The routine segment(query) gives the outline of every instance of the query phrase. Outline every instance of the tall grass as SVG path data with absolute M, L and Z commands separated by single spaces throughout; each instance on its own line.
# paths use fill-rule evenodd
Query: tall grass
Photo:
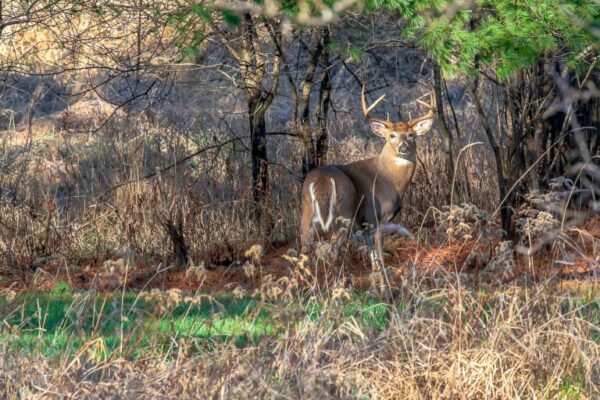
M 270 301 L 224 298 L 211 299 L 157 291 L 136 302 L 136 295 L 128 294 L 123 302 L 116 297 L 17 298 L 0 306 L 10 315 L 3 317 L 2 363 L 0 367 L 0 394 L 4 398 L 64 397 L 91 398 L 351 398 L 461 399 L 488 398 L 591 399 L 600 395 L 600 300 L 596 290 L 589 287 L 579 292 L 562 291 L 555 286 L 539 284 L 525 288 L 512 285 L 489 291 L 464 286 L 450 273 L 440 284 L 430 285 L 408 279 L 393 302 L 384 304 L 369 296 L 353 294 L 348 300 L 329 294 L 309 292 L 296 295 L 291 302 L 284 297 Z M 166 306 L 152 312 L 153 304 Z M 165 295 L 173 300 L 165 303 Z

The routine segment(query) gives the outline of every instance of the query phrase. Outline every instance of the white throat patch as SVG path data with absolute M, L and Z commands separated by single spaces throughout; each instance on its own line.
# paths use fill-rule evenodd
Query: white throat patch
M 413 162 L 400 157 L 395 157 L 394 160 L 394 164 L 398 166 L 408 166 L 414 164 Z

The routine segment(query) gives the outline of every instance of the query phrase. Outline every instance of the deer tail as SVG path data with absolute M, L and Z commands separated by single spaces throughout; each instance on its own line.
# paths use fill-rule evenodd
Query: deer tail
M 334 208 L 337 195 L 336 190 L 336 184 L 334 179 L 330 177 L 331 189 L 329 190 L 324 190 L 324 187 L 316 187 L 315 182 L 310 183 L 309 188 L 312 203 L 313 213 L 313 218 L 312 220 L 313 224 L 319 224 L 323 231 L 327 232 L 330 228 L 334 220 Z M 324 217 L 322 210 L 325 209 L 328 214 Z

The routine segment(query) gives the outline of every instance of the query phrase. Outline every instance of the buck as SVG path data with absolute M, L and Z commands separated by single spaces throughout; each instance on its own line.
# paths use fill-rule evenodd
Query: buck
M 344 229 L 349 220 L 354 230 L 366 228 L 369 254 L 373 268 L 378 269 L 383 266 L 382 249 L 382 239 L 384 232 L 408 232 L 402 225 L 389 222 L 400 212 L 405 192 L 414 175 L 416 164 L 416 146 L 415 137 L 426 134 L 432 128 L 435 106 L 432 100 L 431 105 L 420 100 L 416 101 L 430 110 L 423 116 L 407 121 L 392 122 L 389 117 L 385 120 L 370 118 L 369 114 L 385 96 L 384 94 L 368 107 L 365 98 L 365 90 L 364 85 L 361 92 L 362 111 L 374 134 L 385 139 L 385 145 L 378 156 L 342 165 L 332 165 L 320 167 L 310 172 L 304 182 L 302 192 L 301 244 L 303 252 L 308 252 L 316 233 L 332 235 L 331 239 L 337 254 L 337 249 L 347 235 Z

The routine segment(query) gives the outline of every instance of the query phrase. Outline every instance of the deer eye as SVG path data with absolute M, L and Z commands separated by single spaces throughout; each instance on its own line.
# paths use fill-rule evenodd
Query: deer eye
M 395 142 L 396 141 L 398 140 L 398 135 L 394 133 L 393 132 L 390 136 L 390 140 Z
M 413 140 L 415 136 L 414 132 L 409 132 L 408 134 L 408 138 L 412 140 L 412 138 Z

